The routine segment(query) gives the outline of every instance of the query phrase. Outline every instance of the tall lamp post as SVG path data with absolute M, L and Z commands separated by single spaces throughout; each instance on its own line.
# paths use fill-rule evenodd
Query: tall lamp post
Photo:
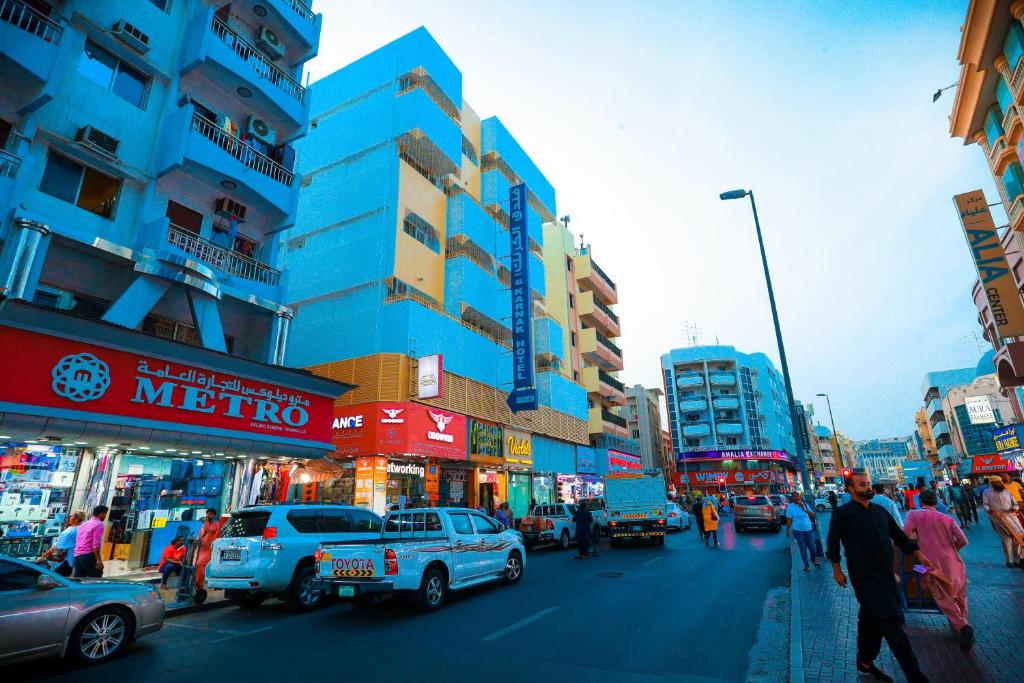
M 843 460 L 841 448 L 837 433 L 831 408 L 829 395 L 826 393 L 818 393 L 817 396 L 826 398 L 832 429 L 833 438 L 840 471 L 842 472 L 845 468 Z
M 773 289 L 753 192 L 740 189 L 726 192 L 720 194 L 720 200 L 741 199 L 749 195 L 755 226 L 774 325 L 791 420 L 794 443 L 801 480 L 804 491 L 809 494 L 812 490 L 811 483 L 800 437 L 800 431 L 795 402 Z

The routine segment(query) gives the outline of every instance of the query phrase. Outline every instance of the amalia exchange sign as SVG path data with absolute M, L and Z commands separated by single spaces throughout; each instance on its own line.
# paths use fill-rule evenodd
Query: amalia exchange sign
M 267 440 L 289 440 L 325 444 L 331 442 L 330 419 L 333 402 L 331 398 L 152 357 L 0 325 L 0 375 L 6 379 L 0 385 L 0 408 L 17 412 L 173 430 L 186 425 L 258 435 Z

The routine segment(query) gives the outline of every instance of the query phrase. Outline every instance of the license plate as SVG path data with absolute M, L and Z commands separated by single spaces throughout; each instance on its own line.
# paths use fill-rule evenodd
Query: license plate
M 355 594 L 355 587 L 348 585 L 343 585 L 338 587 L 338 595 L 341 597 L 353 597 Z
M 635 525 L 631 525 L 631 530 L 634 531 L 642 531 L 643 527 L 643 525 L 639 524 L 633 524 Z
M 221 551 L 221 561 L 241 561 L 241 549 L 225 549 Z

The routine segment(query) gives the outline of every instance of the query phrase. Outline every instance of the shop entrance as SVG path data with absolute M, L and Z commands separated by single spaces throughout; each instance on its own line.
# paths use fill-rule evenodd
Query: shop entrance
M 494 483 L 483 482 L 479 484 L 479 504 L 489 515 L 493 515 L 495 510 L 494 497 Z

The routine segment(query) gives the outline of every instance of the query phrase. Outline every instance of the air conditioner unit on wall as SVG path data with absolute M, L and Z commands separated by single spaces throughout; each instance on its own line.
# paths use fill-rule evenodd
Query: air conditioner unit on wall
M 233 218 L 244 222 L 247 210 L 247 207 L 232 199 L 227 197 L 217 198 L 215 205 L 215 212 L 219 215 L 228 218 Z
M 247 133 L 269 145 L 275 144 L 276 136 L 275 130 L 268 125 L 264 120 L 254 116 L 250 116 L 248 120 Z
M 112 157 L 116 157 L 117 152 L 119 145 L 119 141 L 111 136 L 96 129 L 91 124 L 77 130 L 75 139 L 91 149 Z
M 274 60 L 284 57 L 285 49 L 283 44 L 280 39 L 273 30 L 264 26 L 259 29 L 257 42 L 260 48 L 266 52 Z
M 150 40 L 148 35 L 144 33 L 136 27 L 125 20 L 122 20 L 115 23 L 112 29 L 113 35 L 133 49 L 143 54 L 147 53 L 150 49 L 149 44 Z

